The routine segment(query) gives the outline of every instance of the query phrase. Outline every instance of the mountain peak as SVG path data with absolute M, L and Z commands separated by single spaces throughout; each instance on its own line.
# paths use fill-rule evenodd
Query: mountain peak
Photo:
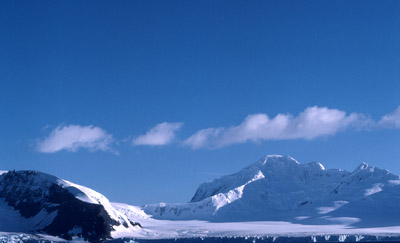
M 364 175 L 373 175 L 388 176 L 386 175 L 395 176 L 390 171 L 386 169 L 382 169 L 378 167 L 372 166 L 364 162 L 363 162 L 351 173 L 357 175 L 359 174 Z
M 267 155 L 263 157 L 267 159 L 268 158 L 280 158 L 285 157 L 283 155 L 273 154 L 269 155 Z
M 357 168 L 356 170 L 364 170 L 370 168 L 369 164 L 365 163 L 367 162 L 362 162 Z
M 260 161 L 262 161 L 261 165 L 263 166 L 269 164 L 282 164 L 280 165 L 287 164 L 300 164 L 300 163 L 290 156 L 276 155 L 267 155 Z
M 18 171 L 12 170 L 14 171 L 1 171 L 0 174 L 4 176 L 4 180 L 12 180 L 15 182 L 29 184 L 29 186 L 41 184 L 46 184 L 53 183 L 58 184 L 59 180 L 58 178 L 52 175 L 46 173 L 33 170 L 22 170 Z
M 360 172 L 374 172 L 376 170 L 382 170 L 378 168 L 377 168 L 373 166 L 372 166 L 365 162 L 362 162 L 354 171 L 355 173 Z
M 279 159 L 282 160 L 282 159 L 287 160 L 293 160 L 297 162 L 295 159 L 288 155 L 282 155 L 274 154 L 270 154 L 272 155 L 268 155 L 264 156 L 264 159 L 279 160 Z
M 220 193 L 226 193 L 239 187 L 247 185 L 249 182 L 253 182 L 255 178 L 261 179 L 257 176 L 261 174 L 265 177 L 272 177 L 289 178 L 303 165 L 301 164 L 293 158 L 289 156 L 277 155 L 266 155 L 261 159 L 254 163 L 233 174 L 224 176 L 213 181 L 201 184 L 190 202 L 196 202 Z M 306 165 L 304 165 L 308 167 L 315 167 Z M 317 167 L 319 171 L 321 166 Z
M 398 193 L 399 177 L 383 169 L 363 163 L 353 172 L 337 169 L 330 169 L 326 170 L 320 162 L 300 163 L 290 156 L 274 155 L 267 155 L 256 162 L 233 174 L 220 177 L 211 182 L 207 182 L 200 185 L 190 203 L 182 204 L 146 205 L 144 210 L 155 217 L 166 219 L 201 219 L 214 221 L 244 220 L 292 220 L 296 223 L 300 221 L 299 216 L 307 215 L 302 222 L 322 222 L 326 224 L 332 223 L 331 218 L 349 217 L 349 211 L 354 210 L 355 218 L 359 218 L 361 222 L 374 223 L 374 219 L 382 214 L 392 215 L 394 209 L 398 215 L 400 210 L 395 203 L 400 197 Z M 386 200 L 389 198 L 397 198 L 392 200 Z M 365 206 L 365 210 L 359 210 Z
M 325 169 L 324 165 L 319 162 L 315 162 L 317 161 L 313 162 L 310 162 L 302 165 L 304 166 L 313 167 L 311 168 L 316 168 L 318 170 L 325 170 Z

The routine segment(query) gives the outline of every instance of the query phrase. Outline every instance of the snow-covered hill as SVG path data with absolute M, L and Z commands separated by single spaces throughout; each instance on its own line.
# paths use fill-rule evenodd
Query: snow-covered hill
M 51 175 L 35 171 L 14 171 L 4 172 L 0 172 L 0 231 L 7 232 L 23 232 L 28 233 L 39 232 L 60 237 L 66 239 L 70 239 L 77 237 L 93 241 L 97 241 L 111 238 L 113 233 L 133 233 L 141 230 L 138 224 L 129 220 L 126 215 L 115 209 L 103 195 L 88 188 L 63 180 Z
M 393 174 L 386 170 L 373 167 L 363 163 L 352 172 L 335 169 L 326 170 L 323 165 L 317 162 L 305 163 L 303 164 L 288 156 L 274 155 L 269 155 L 234 174 L 221 177 L 211 182 L 204 183 L 198 188 L 190 203 L 145 205 L 143 210 L 157 219 L 200 219 L 214 221 L 249 221 L 253 220 L 282 221 L 306 224 L 346 224 L 356 226 L 383 226 L 400 225 L 400 181 L 399 176 Z

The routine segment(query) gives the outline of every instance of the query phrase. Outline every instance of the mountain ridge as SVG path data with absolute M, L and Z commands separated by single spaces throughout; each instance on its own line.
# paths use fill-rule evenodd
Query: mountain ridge
M 274 155 L 268 155 L 237 172 L 230 175 L 223 176 L 212 181 L 201 184 L 189 203 L 171 204 L 160 204 L 144 205 L 143 210 L 154 217 L 160 219 L 201 219 L 215 221 L 278 220 L 307 224 L 316 223 L 331 224 L 344 219 L 345 223 L 356 225 L 370 225 L 373 216 L 385 215 L 391 219 L 391 214 L 385 208 L 392 208 L 394 213 L 400 215 L 400 208 L 386 199 L 385 193 L 393 196 L 393 201 L 400 200 L 399 176 L 393 174 L 387 170 L 372 166 L 364 162 L 359 165 L 353 172 L 337 169 L 326 169 L 320 162 L 300 163 L 290 156 Z M 378 213 L 371 205 L 371 200 L 376 201 L 375 209 L 382 210 Z M 386 220 L 386 223 L 396 223 L 400 220 Z M 364 212 L 359 211 L 364 207 L 369 209 Z M 353 211 L 358 213 L 349 213 Z
M 381 227 L 388 227 L 385 232 L 392 232 L 400 226 L 400 208 L 397 204 L 400 200 L 400 177 L 387 170 L 372 166 L 364 162 L 351 172 L 339 169 L 327 169 L 319 162 L 301 163 L 289 156 L 275 155 L 267 155 L 239 171 L 201 184 L 189 203 L 164 203 L 145 205 L 141 207 L 111 202 L 103 195 L 91 189 L 45 173 L 36 171 L 0 171 L 0 232 L 21 232 L 27 234 L 46 234 L 68 240 L 84 239 L 94 242 L 125 237 L 153 238 L 207 235 L 211 232 L 232 232 L 227 229 L 234 224 L 237 230 L 244 228 L 243 232 L 248 232 L 256 223 L 259 228 L 250 232 L 266 232 L 262 225 L 270 227 L 274 224 L 280 223 L 288 226 L 295 225 L 298 232 L 308 229 L 317 232 L 320 227 L 326 232 L 343 232 L 347 229 L 354 229 L 347 232 L 363 232 L 362 228 L 374 228 L 372 232 L 380 232 Z M 277 227 L 278 232 L 288 232 Z M 216 231 L 211 230 L 218 227 Z

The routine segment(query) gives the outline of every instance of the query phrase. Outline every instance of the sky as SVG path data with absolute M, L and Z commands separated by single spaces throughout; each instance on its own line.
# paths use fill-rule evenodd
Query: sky
M 353 170 L 363 161 L 400 175 L 400 1 L 244 1 L 154 1 L 15 1 L 0 2 L 0 170 L 39 170 L 94 189 L 114 201 L 138 205 L 162 202 L 188 202 L 201 183 L 235 172 L 268 154 L 290 155 L 301 163 L 320 161 L 325 167 Z

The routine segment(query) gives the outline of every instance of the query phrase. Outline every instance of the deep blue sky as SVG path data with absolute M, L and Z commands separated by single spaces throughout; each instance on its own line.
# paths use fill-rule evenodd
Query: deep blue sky
M 198 185 L 221 175 L 234 172 L 267 154 L 281 154 L 290 155 L 301 162 L 320 161 L 328 168 L 340 168 L 351 170 L 364 161 L 400 174 L 400 129 L 351 129 L 311 140 L 304 139 L 252 142 L 213 149 L 191 149 L 178 143 L 202 128 L 237 126 L 249 114 L 264 113 L 272 117 L 279 113 L 298 115 L 307 107 L 316 106 L 364 114 L 376 122 L 384 115 L 394 111 L 400 104 L 400 1 L 130 1 L 52 1 L 0 1 L 0 169 L 32 169 L 44 171 L 92 188 L 106 195 L 110 200 L 139 205 L 147 203 L 189 201 Z M 40 153 L 36 147 L 38 141 L 45 138 L 55 127 L 69 124 L 101 127 L 115 138 L 114 148 L 119 154 L 83 149 L 73 152 L 63 150 L 55 153 Z M 131 140 L 161 122 L 183 122 L 173 144 L 162 146 L 132 146 Z

